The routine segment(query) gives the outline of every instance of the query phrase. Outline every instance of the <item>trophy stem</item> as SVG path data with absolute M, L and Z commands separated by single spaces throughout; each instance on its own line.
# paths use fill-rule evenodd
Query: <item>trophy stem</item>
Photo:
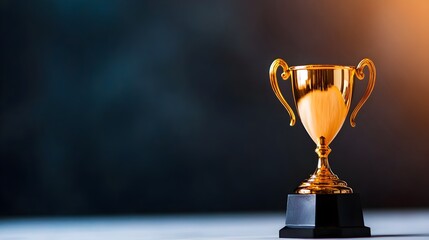
M 313 174 L 306 180 L 300 184 L 300 185 L 295 191 L 296 193 L 301 194 L 340 194 L 353 193 L 353 190 L 349 187 L 345 181 L 339 179 L 338 176 L 333 173 L 329 165 L 328 156 L 331 151 L 329 147 L 325 142 L 325 137 L 320 137 L 315 151 L 319 156 L 317 168 Z

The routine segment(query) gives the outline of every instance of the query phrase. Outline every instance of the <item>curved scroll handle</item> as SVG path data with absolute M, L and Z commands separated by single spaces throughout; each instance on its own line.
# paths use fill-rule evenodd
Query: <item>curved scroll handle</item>
M 291 119 L 290 120 L 290 126 L 294 126 L 296 121 L 296 118 L 294 113 L 292 109 L 284 98 L 279 88 L 277 79 L 276 75 L 277 71 L 277 69 L 280 65 L 283 69 L 283 74 L 282 72 L 281 76 L 283 80 L 287 80 L 289 78 L 290 74 L 289 68 L 286 62 L 283 60 L 279 58 L 279 59 L 274 60 L 270 67 L 269 73 L 271 85 L 274 92 L 277 97 L 284 107 L 285 107 L 289 114 Z
M 367 88 L 362 98 L 356 106 L 350 117 L 350 123 L 352 127 L 356 127 L 355 119 L 357 114 L 363 105 L 367 100 L 374 88 L 376 77 L 376 69 L 374 64 L 370 59 L 366 58 L 362 60 L 361 60 L 358 65 L 356 69 L 356 76 L 359 80 L 363 80 L 365 76 L 365 75 L 363 70 L 366 65 L 368 67 L 370 76 L 369 77 Z

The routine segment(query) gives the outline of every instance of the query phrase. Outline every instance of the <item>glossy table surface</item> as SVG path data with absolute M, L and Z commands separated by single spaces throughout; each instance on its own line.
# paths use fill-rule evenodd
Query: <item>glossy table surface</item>
M 90 240 L 108 240 L 112 239 L 131 240 L 147 240 L 170 239 L 174 240 L 197 239 L 205 240 L 228 239 L 248 239 L 252 240 L 263 239 L 278 239 L 278 230 L 283 227 L 284 215 L 279 213 L 249 213 L 247 214 L 218 214 L 184 215 L 161 215 L 139 216 L 91 217 L 13 218 L 4 218 L 0 220 L 0 239 L 15 240 L 25 240 L 29 239 L 36 240 L 72 240 Z M 429 239 L 429 209 L 418 210 L 364 211 L 365 225 L 371 227 L 373 239 Z

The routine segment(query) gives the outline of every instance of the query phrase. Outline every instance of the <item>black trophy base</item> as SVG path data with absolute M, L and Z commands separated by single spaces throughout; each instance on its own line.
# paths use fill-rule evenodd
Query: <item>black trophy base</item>
M 364 226 L 363 214 L 360 203 L 360 199 L 358 194 L 289 194 L 288 198 L 286 216 L 286 226 L 279 231 L 279 238 L 340 238 L 363 237 L 371 237 L 370 228 Z

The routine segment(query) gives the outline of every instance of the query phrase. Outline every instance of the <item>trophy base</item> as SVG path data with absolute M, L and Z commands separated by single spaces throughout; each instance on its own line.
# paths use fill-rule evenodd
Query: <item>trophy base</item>
M 359 195 L 355 193 L 351 194 L 289 194 L 288 198 L 286 216 L 286 226 L 279 231 L 279 238 L 336 238 L 359 237 L 371 237 L 370 228 L 364 226 L 364 222 Z
M 348 238 L 365 237 L 369 237 L 371 236 L 370 232 L 370 228 L 366 227 L 320 227 L 298 228 L 292 228 L 286 226 L 280 230 L 279 237 L 282 238 Z

